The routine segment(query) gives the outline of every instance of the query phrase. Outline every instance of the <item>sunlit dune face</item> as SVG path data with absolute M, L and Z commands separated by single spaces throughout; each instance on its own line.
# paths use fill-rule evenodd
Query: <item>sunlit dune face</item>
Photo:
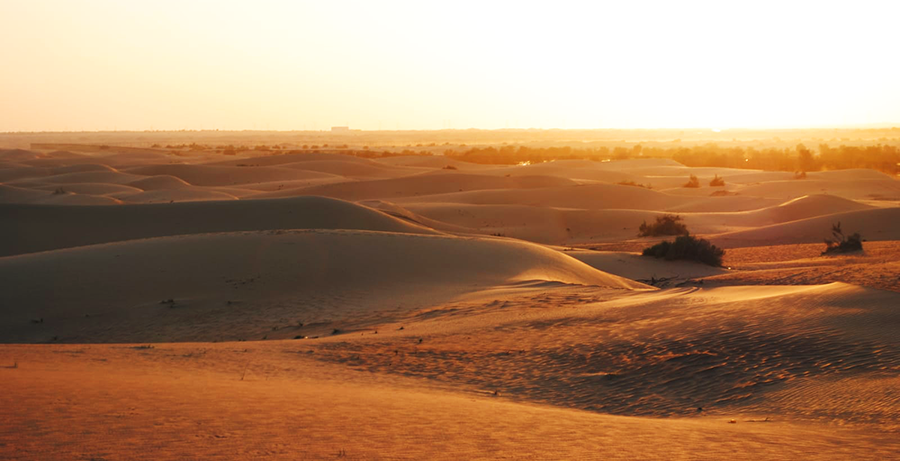
M 515 2 L 306 2 L 268 1 L 263 3 L 170 1 L 146 3 L 100 1 L 13 0 L 0 3 L 0 38 L 9 45 L 0 49 L 0 60 L 8 64 L 0 89 L 0 110 L 0 131 L 21 130 L 175 129 L 322 129 L 339 124 L 363 129 L 674 127 L 773 127 L 900 122 L 900 91 L 895 81 L 900 65 L 892 58 L 898 5 L 888 1 L 849 6 L 802 2 L 781 3 L 663 2 L 652 4 L 573 2 L 552 5 Z

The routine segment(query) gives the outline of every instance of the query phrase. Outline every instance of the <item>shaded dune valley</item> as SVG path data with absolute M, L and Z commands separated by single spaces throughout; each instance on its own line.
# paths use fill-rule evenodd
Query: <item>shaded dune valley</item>
M 0 460 L 75 459 L 726 459 L 793 460 L 900 459 L 900 180 L 868 168 L 810 172 L 801 179 L 790 172 L 687 166 L 670 159 L 566 160 L 519 166 L 474 164 L 437 155 L 365 158 L 333 152 L 243 152 L 234 157 L 150 149 L 120 152 L 113 148 L 100 151 L 0 150 Z M 642 250 L 674 236 L 640 236 L 642 226 L 668 217 L 725 252 L 720 265 L 642 256 Z M 862 251 L 822 254 L 838 223 L 844 236 L 861 235 Z M 693 174 L 702 187 L 682 187 Z

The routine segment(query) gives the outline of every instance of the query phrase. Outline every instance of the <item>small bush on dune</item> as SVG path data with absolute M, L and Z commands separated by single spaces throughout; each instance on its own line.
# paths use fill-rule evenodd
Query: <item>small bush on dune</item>
M 832 226 L 832 238 L 828 239 L 828 238 L 825 239 L 826 249 L 822 254 L 844 253 L 856 251 L 862 251 L 862 238 L 859 233 L 855 233 L 849 236 L 845 236 L 841 228 L 841 223 L 839 222 Z
M 639 187 L 648 189 L 652 189 L 652 185 L 646 185 L 634 182 L 635 181 L 621 181 L 616 184 L 621 185 Z
M 668 215 L 658 216 L 655 223 L 649 224 L 644 221 L 639 228 L 639 237 L 673 235 L 686 235 L 689 233 L 680 216 L 667 214 Z
M 723 178 L 719 178 L 716 174 L 715 177 L 710 181 L 709 185 L 712 187 L 721 187 L 725 186 L 725 182 Z
M 806 179 L 807 177 L 807 175 L 805 171 L 799 171 L 794 173 L 793 179 Z
M 658 244 L 644 249 L 642 253 L 643 256 L 650 256 L 667 260 L 684 260 L 695 261 L 717 267 L 722 266 L 722 259 L 725 253 L 724 250 L 713 245 L 707 240 L 689 235 L 678 236 L 674 241 L 664 241 Z
M 689 181 L 683 185 L 683 187 L 688 188 L 699 188 L 700 186 L 699 178 L 694 175 L 690 175 Z

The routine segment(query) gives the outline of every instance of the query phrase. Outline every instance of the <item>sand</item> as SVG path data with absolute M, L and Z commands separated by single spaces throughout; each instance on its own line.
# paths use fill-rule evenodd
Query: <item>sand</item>
M 898 459 L 900 422 L 900 216 L 898 179 L 865 169 L 819 172 L 797 181 L 790 173 L 683 166 L 671 160 L 563 161 L 524 166 L 476 165 L 436 156 L 367 159 L 333 153 L 244 154 L 236 155 L 113 148 L 89 152 L 0 150 L 0 459 L 10 459 Z M 638 237 L 638 226 L 666 214 L 678 214 L 691 231 L 727 249 L 723 268 L 642 257 L 639 250 L 665 237 Z M 823 240 L 835 223 L 864 237 L 864 252 L 822 257 Z M 699 190 L 680 187 L 692 173 L 702 180 Z M 715 174 L 727 181 L 725 188 L 705 186 Z M 652 185 L 653 189 L 617 184 L 624 181 Z

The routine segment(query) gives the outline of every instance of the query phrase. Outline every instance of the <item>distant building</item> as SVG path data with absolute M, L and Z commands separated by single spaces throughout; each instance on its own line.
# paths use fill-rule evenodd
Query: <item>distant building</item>
M 333 126 L 335 127 L 331 127 L 331 132 L 334 133 L 348 133 L 351 131 L 349 127 L 350 126 Z

